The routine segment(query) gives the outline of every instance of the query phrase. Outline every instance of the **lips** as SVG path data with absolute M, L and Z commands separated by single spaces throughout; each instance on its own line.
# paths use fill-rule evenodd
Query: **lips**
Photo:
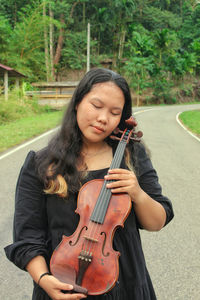
M 102 128 L 98 126 L 93 126 L 93 128 L 97 130 L 99 132 L 105 132 L 105 129 Z

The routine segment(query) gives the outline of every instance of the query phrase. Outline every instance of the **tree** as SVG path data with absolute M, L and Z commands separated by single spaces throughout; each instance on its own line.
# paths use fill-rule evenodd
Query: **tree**
M 130 86 L 133 88 L 137 95 L 137 101 L 136 105 L 138 106 L 140 105 L 139 100 L 140 96 L 145 89 L 150 86 L 149 81 L 150 75 L 149 77 L 150 71 L 151 73 L 153 69 L 153 65 L 152 62 L 150 58 L 140 57 L 132 57 L 127 61 L 125 66 L 124 68 L 125 74 L 130 82 Z
M 45 73 L 44 58 L 44 40 L 43 36 L 44 21 L 42 17 L 42 5 L 36 5 L 36 3 L 34 7 L 29 6 L 29 5 L 23 8 L 23 12 L 18 13 L 19 20 L 16 25 L 14 29 L 10 33 L 9 38 L 9 42 L 4 53 L 3 59 L 4 63 L 10 65 L 28 76 L 29 76 L 30 80 L 43 77 Z

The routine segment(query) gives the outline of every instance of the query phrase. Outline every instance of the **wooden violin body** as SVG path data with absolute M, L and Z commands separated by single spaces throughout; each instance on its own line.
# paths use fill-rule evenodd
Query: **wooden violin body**
M 128 194 L 124 193 L 118 194 L 112 194 L 110 189 L 105 186 L 111 181 L 97 179 L 87 182 L 81 189 L 79 193 L 76 213 L 80 215 L 80 220 L 77 229 L 70 237 L 64 236 L 61 242 L 54 251 L 50 263 L 50 268 L 53 275 L 61 281 L 66 283 L 73 284 L 73 292 L 79 292 L 91 295 L 97 295 L 106 293 L 114 286 L 118 278 L 119 272 L 119 265 L 118 261 L 120 253 L 113 250 L 112 245 L 113 238 L 117 227 L 122 226 L 130 211 L 131 207 L 131 200 Z M 110 167 L 110 169 L 119 168 L 127 144 L 130 139 L 138 142 L 142 134 L 141 132 L 135 133 L 134 128 L 137 124 L 133 117 L 126 121 L 127 127 L 124 132 L 118 129 L 113 133 L 118 134 L 122 133 L 122 137 L 110 136 L 114 139 L 120 140 Z
M 79 224 L 75 232 L 69 237 L 64 236 L 59 246 L 59 251 L 55 250 L 51 259 L 51 272 L 61 281 L 72 284 L 76 292 L 86 292 L 90 295 L 99 295 L 107 292 L 114 286 L 119 274 L 118 260 L 120 253 L 113 250 L 112 245 L 113 236 L 115 231 L 118 226 L 122 226 L 131 208 L 131 201 L 128 194 L 118 194 L 112 195 L 108 211 L 102 224 L 95 223 L 89 219 L 96 203 L 94 200 L 97 199 L 103 184 L 105 180 L 97 179 L 89 182 L 84 185 L 79 192 L 78 203 L 76 211 L 80 216 Z M 87 290 L 80 290 L 80 285 L 86 289 Z M 81 213 L 84 211 L 84 215 Z

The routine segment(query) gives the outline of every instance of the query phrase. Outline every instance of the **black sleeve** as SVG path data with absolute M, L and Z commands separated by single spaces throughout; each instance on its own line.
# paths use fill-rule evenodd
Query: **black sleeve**
M 47 242 L 47 223 L 46 206 L 45 195 L 43 191 L 43 186 L 36 175 L 35 166 L 35 152 L 30 151 L 21 170 L 16 187 L 15 202 L 14 227 L 13 232 L 13 243 L 5 248 L 5 252 L 8 259 L 21 269 L 24 269 L 29 261 L 36 256 L 41 255 L 48 259 Z
M 166 212 L 166 221 L 165 225 L 169 223 L 172 219 L 174 216 L 172 205 L 171 201 L 166 197 L 162 195 L 162 189 L 159 183 L 158 177 L 156 172 L 152 165 L 151 161 L 149 157 L 146 152 L 145 147 L 141 144 L 139 144 L 136 149 L 136 165 L 135 165 L 139 183 L 141 188 L 152 198 L 160 203 L 164 208 Z

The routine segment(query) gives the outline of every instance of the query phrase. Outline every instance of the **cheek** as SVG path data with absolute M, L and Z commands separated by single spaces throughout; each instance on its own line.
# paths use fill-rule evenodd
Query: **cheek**
M 77 122 L 80 129 L 84 128 L 89 123 L 91 119 L 91 114 L 90 110 L 86 107 L 80 106 L 79 108 L 78 106 L 77 113 Z
M 118 119 L 117 117 L 115 121 L 114 119 L 113 125 L 115 128 L 118 127 L 119 124 L 121 119 L 121 114 Z

